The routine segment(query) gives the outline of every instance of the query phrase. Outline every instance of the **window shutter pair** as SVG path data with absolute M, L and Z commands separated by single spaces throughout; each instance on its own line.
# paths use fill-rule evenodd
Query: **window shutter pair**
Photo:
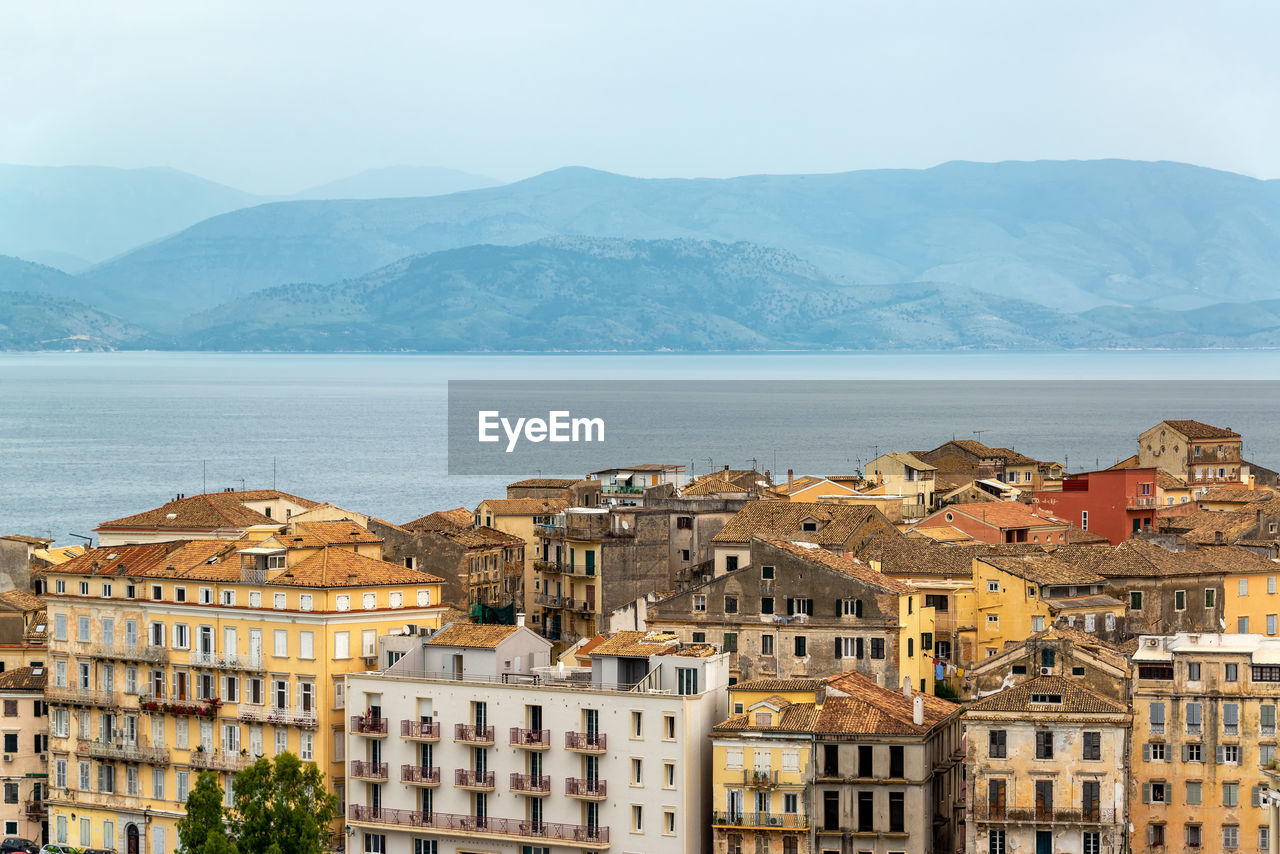
M 1147 762 L 1151 761 L 1151 745 L 1148 743 L 1144 743 L 1142 746 L 1142 753 L 1143 761 Z

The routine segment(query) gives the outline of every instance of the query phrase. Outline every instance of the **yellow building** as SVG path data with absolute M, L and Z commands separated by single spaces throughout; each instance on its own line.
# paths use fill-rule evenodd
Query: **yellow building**
M 489 527 L 520 538 L 525 542 L 524 559 L 524 575 L 521 586 L 524 592 L 524 604 L 528 625 L 546 636 L 544 611 L 545 591 L 536 565 L 541 561 L 541 535 L 545 527 L 554 523 L 556 517 L 568 507 L 568 500 L 561 498 L 509 498 L 505 499 L 488 499 L 480 503 L 474 513 L 474 525 Z
M 235 541 L 208 539 L 100 547 L 45 572 L 49 627 L 49 716 L 50 838 L 55 842 L 139 852 L 169 852 L 177 847 L 176 823 L 189 790 L 202 770 L 217 771 L 231 787 L 235 773 L 260 757 L 290 751 L 322 768 L 335 792 L 343 792 L 344 675 L 377 665 L 377 637 L 407 626 L 439 627 L 440 578 L 380 560 L 378 539 L 351 522 L 316 522 L 288 526 Z

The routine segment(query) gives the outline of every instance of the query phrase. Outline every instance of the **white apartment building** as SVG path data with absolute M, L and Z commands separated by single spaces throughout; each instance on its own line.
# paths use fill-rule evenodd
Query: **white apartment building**
M 348 707 L 366 709 L 347 731 L 347 833 L 349 854 L 542 854 L 602 851 L 636 854 L 710 851 L 711 728 L 723 714 L 729 657 L 709 645 L 681 643 L 674 635 L 631 631 L 593 638 L 584 648 L 590 667 L 551 665 L 549 642 L 524 626 L 493 626 L 456 623 L 427 638 L 387 638 L 394 664 L 380 673 L 352 674 L 347 680 Z

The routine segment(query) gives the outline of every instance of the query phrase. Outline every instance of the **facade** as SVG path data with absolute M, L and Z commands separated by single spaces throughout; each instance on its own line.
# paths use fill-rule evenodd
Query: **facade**
M 1037 513 L 1032 507 L 1015 501 L 950 504 L 917 523 L 916 528 L 924 530 L 934 527 L 952 527 L 962 531 L 975 541 L 992 544 L 1064 545 L 1068 543 L 1069 522 L 1047 513 Z
M 1129 820 L 1142 827 L 1139 817 L 1128 815 L 1130 737 L 1132 722 L 1127 705 L 1092 692 L 1070 677 L 1041 675 L 967 705 L 963 717 L 967 753 L 965 768 L 968 797 L 967 852 L 1024 852 L 1028 854 L 1124 854 L 1127 850 Z
M 523 608 L 523 587 L 526 545 L 524 539 L 490 527 L 473 525 L 473 514 L 464 508 L 436 512 L 400 526 L 373 518 L 368 525 L 371 532 L 384 540 L 383 554 L 391 561 L 443 578 L 442 594 L 445 604 L 474 612 L 478 606 Z
M 719 576 L 746 565 L 749 560 L 752 539 L 757 536 L 812 543 L 837 554 L 855 553 L 877 536 L 899 536 L 891 521 L 873 507 L 811 502 L 789 502 L 763 500 L 748 502 L 712 539 L 714 554 L 714 575 Z
M 826 679 L 761 679 L 740 683 L 730 688 L 731 716 L 713 730 L 713 851 L 718 854 L 850 851 L 887 852 L 957 852 L 964 841 L 957 833 L 961 789 L 959 707 L 930 695 L 881 687 L 863 674 L 853 672 Z
M 487 499 L 479 504 L 474 513 L 475 526 L 491 527 L 525 540 L 525 561 L 521 588 L 523 592 L 523 609 L 531 626 L 540 631 L 545 631 L 544 607 L 539 595 L 544 592 L 539 583 L 537 564 L 540 560 L 541 535 L 545 527 L 552 524 L 557 516 L 567 509 L 569 504 L 565 498 L 510 498 L 506 499 Z
M 347 735 L 348 852 L 500 852 L 507 854 L 559 851 L 710 851 L 710 818 L 706 794 L 711 784 L 711 728 L 724 709 L 728 662 L 710 646 L 680 644 L 673 636 L 627 631 L 596 639 L 586 667 L 548 666 L 550 643 L 523 627 L 455 625 L 420 643 L 384 672 L 348 676 L 348 696 L 367 712 Z M 515 637 L 512 650 L 498 652 L 500 644 Z
M 602 503 L 614 506 L 643 503 L 643 496 L 646 489 L 657 486 L 670 485 L 678 491 L 688 483 L 687 469 L 684 465 L 672 464 L 640 464 L 631 466 L 600 470 L 589 473 L 588 477 L 599 482 Z
M 4 837 L 20 837 L 42 845 L 48 841 L 46 798 L 48 791 L 48 719 L 43 695 L 47 672 L 44 666 L 23 666 L 0 673 L 0 736 L 2 740 L 3 756 L 0 762 L 0 785 L 3 795 L 0 805 L 0 821 Z
M 1036 460 L 1010 448 L 992 447 L 975 440 L 951 440 L 930 451 L 914 451 L 912 456 L 936 466 L 940 472 L 967 474 L 978 480 L 987 479 L 1010 484 L 1023 489 L 1042 489 L 1062 476 L 1062 466 L 1056 463 Z
M 601 487 L 600 481 L 587 478 L 530 478 L 508 484 L 506 490 L 506 498 L 511 499 L 531 498 L 544 499 L 550 498 L 566 500 L 570 506 L 592 507 L 600 505 Z
M 909 518 L 920 518 L 936 505 L 935 484 L 936 467 L 910 454 L 895 452 L 881 455 L 866 464 L 866 476 L 887 492 L 903 496 L 915 507 L 918 514 Z
M 1222 484 L 1242 484 L 1241 469 L 1243 461 L 1241 452 L 1242 436 L 1228 428 L 1220 428 L 1193 420 L 1165 420 L 1143 432 L 1138 438 L 1138 461 L 1140 466 L 1158 468 L 1194 487 Z
M 1158 504 L 1157 468 L 1132 468 L 1103 470 L 1068 476 L 1062 480 L 1060 490 L 1036 492 L 1035 507 L 1081 528 L 1104 536 L 1113 545 L 1118 545 L 1134 534 L 1153 528 Z
M 1068 626 L 1056 625 L 1032 635 L 1022 642 L 1009 642 L 1001 652 L 980 662 L 966 672 L 964 696 L 980 698 L 1044 675 L 1067 677 L 1094 693 L 1123 704 L 1128 704 L 1131 670 L 1128 657 L 1120 647 L 1098 637 Z
M 1172 850 L 1268 850 L 1274 828 L 1269 828 L 1267 810 L 1263 808 L 1266 780 L 1261 768 L 1276 757 L 1275 717 L 1280 691 L 1280 641 L 1253 634 L 1244 635 L 1180 633 L 1172 636 L 1141 636 L 1133 660 L 1132 702 L 1134 715 L 1131 818 L 1136 830 L 1130 844 L 1134 854 L 1160 854 Z
M 339 792 L 345 772 L 334 751 L 341 744 L 346 701 L 342 676 L 376 664 L 377 636 L 407 626 L 436 626 L 441 612 L 439 578 L 378 559 L 379 541 L 351 523 L 310 523 L 285 526 L 266 539 L 211 539 L 100 547 L 46 572 L 49 628 L 49 832 L 53 842 L 164 854 L 177 848 L 176 823 L 189 790 L 202 770 L 218 772 L 230 786 L 235 772 L 260 756 L 289 751 L 317 764 Z
M 935 674 L 933 653 L 934 609 L 912 585 L 876 572 L 861 562 L 815 547 L 779 539 L 753 538 L 748 565 L 648 607 L 647 626 L 676 634 L 686 641 L 714 643 L 730 654 L 729 665 L 735 679 L 825 677 L 852 670 L 864 673 L 877 683 L 895 688 L 908 680 L 913 687 L 932 693 Z

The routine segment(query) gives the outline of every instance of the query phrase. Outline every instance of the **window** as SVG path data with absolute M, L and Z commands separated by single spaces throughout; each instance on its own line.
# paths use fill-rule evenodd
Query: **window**
M 1101 760 L 1101 733 L 1087 731 L 1083 733 L 1083 749 L 1082 758 L 1085 760 Z
M 798 635 L 794 639 L 794 651 L 795 657 L 800 658 L 806 657 L 807 653 L 807 641 L 806 636 Z
M 1215 607 L 1216 601 L 1216 592 L 1214 588 L 1206 588 L 1204 592 L 1205 604 L 1206 609 Z
M 1201 732 L 1202 712 L 1202 704 L 1198 702 L 1188 702 L 1186 705 L 1186 731 L 1190 734 L 1197 734 Z
M 1081 511 L 1081 522 L 1080 526 L 1082 530 L 1087 531 L 1088 529 L 1088 511 Z
M 1130 610 L 1142 610 L 1143 593 L 1140 591 L 1130 591 Z
M 236 603 L 236 591 L 233 589 L 225 589 L 221 591 L 221 604 L 224 606 L 234 606 Z
M 1044 617 L 1039 615 L 1032 616 L 1032 631 L 1037 633 L 1043 631 L 1044 631 Z
M 1186 803 L 1190 805 L 1198 805 L 1202 803 L 1202 783 L 1199 781 L 1188 781 L 1186 785 Z
M 736 632 L 724 632 L 722 642 L 723 652 L 738 652 L 738 636 Z
M 1053 732 L 1042 730 L 1035 733 L 1035 750 L 1037 759 L 1051 759 L 1054 757 L 1053 748 Z
M 870 641 L 870 659 L 885 659 L 885 640 L 882 638 L 872 638 Z
M 275 593 L 273 596 L 273 606 L 275 610 L 284 610 L 287 606 L 287 598 L 285 593 Z M 348 610 L 349 604 L 349 595 L 343 594 L 337 597 L 338 605 L 338 610 L 343 611 Z
M 1277 614 L 1268 614 L 1266 617 L 1266 634 L 1274 636 L 1277 632 Z
M 77 639 L 79 643 L 88 643 L 90 640 L 90 620 L 88 616 L 80 616 L 77 620 L 77 626 L 78 630 Z
M 861 618 L 863 614 L 862 600 L 858 599 L 843 599 L 840 604 L 840 616 L 849 617 Z
M 81 581 L 79 585 L 80 596 L 89 596 L 89 586 L 88 582 Z
M 638 786 L 643 784 L 643 760 L 639 758 L 631 758 L 631 785 Z
M 299 634 L 299 657 L 302 659 L 314 659 L 314 633 L 310 631 L 301 631 Z
M 1239 731 L 1239 715 L 1240 707 L 1238 703 L 1224 703 L 1222 707 L 1222 714 L 1223 732 L 1227 735 L 1238 735 Z
M 1229 682 L 1238 682 L 1238 664 L 1234 663 L 1228 663 L 1224 665 L 1224 681 Z
M 636 739 L 643 738 L 643 714 L 639 711 L 631 711 L 631 737 Z
M 334 656 L 335 660 L 342 660 L 350 658 L 350 636 L 349 632 L 334 632 Z
M 1174 592 L 1174 609 L 1180 611 L 1186 608 L 1186 590 L 1179 590 Z
M 993 593 L 1000 593 L 1000 585 L 998 580 L 989 580 L 987 583 L 987 588 L 988 592 Z
M 1203 758 L 1202 745 L 1198 743 L 1183 744 L 1183 762 L 1202 762 Z
M 1190 662 L 1186 665 L 1188 669 L 1187 674 L 1188 680 L 1196 682 L 1201 681 L 1201 664 L 1198 662 Z
M 213 604 L 213 593 L 212 588 L 206 587 L 201 587 L 199 590 L 199 600 L 200 604 Z
M 774 613 L 774 597 L 761 597 L 760 604 L 760 613 L 763 615 L 770 615 Z
M 251 591 L 249 594 L 249 604 L 251 608 L 261 608 L 262 604 L 262 593 L 259 591 Z
M 631 814 L 631 828 L 632 832 L 639 833 L 643 833 L 643 807 L 640 805 L 632 805 Z
M 1166 745 L 1163 743 L 1149 743 L 1143 745 L 1143 761 L 1166 761 Z
M 676 668 L 677 684 L 677 691 L 678 695 L 687 696 L 697 695 L 698 691 L 698 671 L 694 668 Z
M 1245 634 L 1249 633 L 1249 618 L 1246 616 L 1237 617 L 1237 632 L 1241 634 Z
M 1093 614 L 1087 614 L 1084 618 L 1084 628 L 1086 632 L 1094 632 L 1096 627 L 1096 616 Z
M 1202 839 L 1201 826 L 1197 824 L 1188 824 L 1186 827 L 1186 842 L 1188 846 L 1199 847 L 1202 843 Z
M 988 830 L 988 854 L 1006 854 L 1007 851 L 1005 843 L 1005 830 Z
M 999 626 L 999 616 L 996 614 L 988 614 L 986 618 L 987 628 L 991 630 L 998 630 Z
M 1239 845 L 1239 827 L 1234 825 L 1228 825 L 1223 827 L 1223 849 L 1236 849 Z
M 664 722 L 663 739 L 670 741 L 675 740 L 676 734 L 675 715 L 664 715 Z
M 770 634 L 763 634 L 761 637 L 761 655 L 770 656 L 774 655 L 774 636 Z
M 1218 760 L 1220 764 L 1240 765 L 1240 745 L 1219 745 L 1217 749 L 1218 751 Z
M 1223 797 L 1222 802 L 1223 806 L 1231 807 L 1238 806 L 1239 798 L 1239 782 L 1223 782 Z
M 724 596 L 724 612 L 727 614 L 736 614 L 738 611 L 738 598 L 735 596 Z
M 1248 578 L 1240 578 L 1237 583 L 1238 591 L 1238 596 L 1248 596 Z
M 288 634 L 287 630 L 280 630 L 278 629 L 273 631 L 273 654 L 277 657 L 284 658 L 288 658 Z
M 1146 783 L 1143 786 L 1143 803 L 1167 803 L 1166 783 L 1162 781 Z
M 704 613 L 706 610 L 706 598 L 705 594 L 696 594 L 692 596 L 693 610 L 696 613 Z

